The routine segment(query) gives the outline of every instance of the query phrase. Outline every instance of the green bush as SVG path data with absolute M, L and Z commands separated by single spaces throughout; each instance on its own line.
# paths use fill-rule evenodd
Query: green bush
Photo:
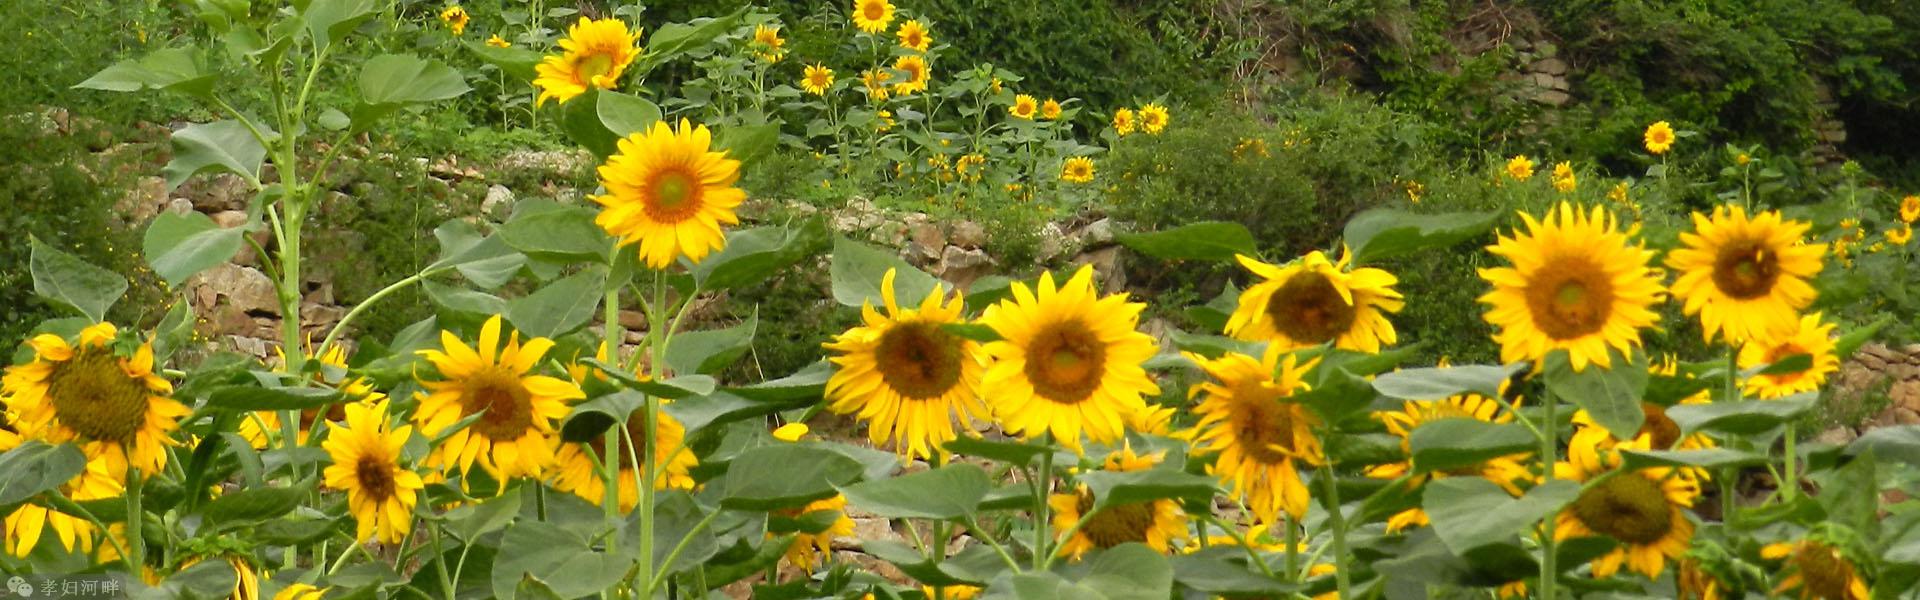
M 410 159 L 377 152 L 368 159 L 342 166 L 337 183 L 346 195 L 331 195 L 322 201 L 308 242 L 313 268 L 331 273 L 336 303 L 352 307 L 392 281 L 408 277 L 431 262 L 439 249 L 430 231 L 449 218 L 475 215 L 486 185 L 471 180 L 449 185 L 429 177 L 425 167 Z M 433 306 L 418 286 L 410 286 L 379 302 L 354 322 L 361 339 L 388 339 L 399 330 L 433 313 Z

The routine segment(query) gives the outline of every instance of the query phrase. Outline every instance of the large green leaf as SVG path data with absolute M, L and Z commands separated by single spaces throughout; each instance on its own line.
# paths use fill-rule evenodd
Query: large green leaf
M 781 378 L 748 385 L 729 388 L 730 393 L 755 400 L 766 401 L 787 401 L 816 399 L 822 396 L 826 382 L 830 379 L 833 371 L 831 363 L 825 360 L 819 360 L 790 375 Z
M 1879 459 L 1900 462 L 1910 465 L 1920 465 L 1920 425 L 1900 425 L 1896 426 L 1872 428 L 1848 445 L 1846 453 L 1854 455 L 1870 453 Z
M 80 474 L 85 468 L 86 458 L 79 449 L 69 444 L 52 445 L 36 440 L 30 440 L 0 455 L 0 506 L 11 506 L 27 500 L 43 492 L 56 489 Z
M 648 39 L 645 45 L 646 51 L 639 60 L 635 70 L 642 74 L 684 53 L 704 45 L 733 29 L 751 7 L 743 6 L 732 13 L 720 17 L 695 19 L 687 23 L 669 23 L 659 26 Z
M 285 410 L 299 410 L 310 409 L 346 401 L 346 397 L 338 391 L 318 388 L 288 387 L 267 388 L 248 385 L 231 385 L 215 388 L 210 395 L 206 407 L 211 408 L 240 411 Z
M 1171 564 L 1165 556 L 1139 543 L 1125 543 L 1090 557 L 1084 565 L 1084 574 L 1078 579 L 1078 584 L 1110 600 L 1165 600 L 1172 595 L 1173 570 Z
M 690 436 L 711 427 L 793 409 L 814 405 L 818 399 L 805 397 L 762 400 L 741 396 L 726 390 L 721 390 L 710 394 L 684 398 L 663 406 L 664 410 L 682 423 Z
M 1685 467 L 1698 467 L 1712 470 L 1729 467 L 1739 467 L 1768 464 L 1769 456 L 1749 451 L 1721 448 L 1706 448 L 1690 450 L 1655 450 L 1651 451 L 1623 450 L 1624 468 L 1630 470 L 1652 467 L 1678 466 Z
M 317 51 L 325 51 L 333 44 L 340 41 L 364 20 L 374 15 L 375 0 L 311 0 L 303 13 L 309 33 Z
M 453 535 L 464 542 L 471 542 L 480 536 L 506 527 L 518 513 L 521 507 L 524 494 L 518 493 L 509 493 L 470 504 L 464 504 L 446 512 L 444 518 L 446 522 L 445 531 Z
M 776 150 L 779 144 L 780 123 L 774 122 L 755 125 L 736 125 L 722 128 L 716 132 L 715 148 L 727 152 L 727 157 L 751 165 Z
M 895 271 L 895 292 L 898 303 L 903 306 L 916 305 L 934 289 L 936 281 L 932 276 L 907 263 L 897 255 L 842 237 L 835 237 L 830 265 L 830 274 L 834 299 L 844 306 L 859 307 L 868 302 L 876 306 L 882 306 L 881 282 L 890 268 Z
M 1465 393 L 1473 393 L 1488 397 L 1499 397 L 1504 384 L 1515 374 L 1526 368 L 1526 363 L 1516 363 L 1504 366 L 1474 365 L 1451 367 L 1404 369 L 1378 375 L 1373 381 L 1373 387 L 1386 397 L 1409 400 L 1438 400 Z
M 517 47 L 500 48 L 474 42 L 466 41 L 461 44 L 475 54 L 483 61 L 498 67 L 512 78 L 521 82 L 529 82 L 537 77 L 537 67 L 544 59 L 545 55 L 533 50 Z
M 1216 546 L 1191 553 L 1176 555 L 1171 560 L 1175 580 L 1185 587 L 1206 594 L 1232 598 L 1286 598 L 1295 586 L 1264 576 L 1248 565 L 1244 550 L 1236 547 Z
M 624 138 L 633 134 L 647 132 L 654 124 L 662 121 L 663 114 L 659 106 L 648 100 L 635 96 L 604 90 L 596 94 L 595 110 L 600 123 L 616 138 Z
M 1476 548 L 1505 541 L 1522 532 L 1577 497 L 1580 490 L 1579 484 L 1566 480 L 1557 480 L 1535 487 L 1520 498 L 1515 498 L 1493 482 L 1478 477 L 1454 477 L 1435 480 L 1427 484 L 1423 503 L 1437 534 L 1456 555 L 1463 555 Z
M 121 60 L 73 87 L 120 92 L 130 92 L 148 89 L 175 91 L 198 97 L 207 97 L 218 74 L 207 73 L 199 60 L 198 50 L 193 47 L 159 49 L 138 59 Z
M 1477 465 L 1493 458 L 1527 452 L 1536 447 L 1537 440 L 1529 430 L 1515 423 L 1493 423 L 1472 418 L 1456 417 L 1425 422 L 1414 429 L 1408 437 L 1409 451 L 1414 469 L 1419 472 L 1453 469 Z
M 793 228 L 775 226 L 738 230 L 728 234 L 726 246 L 719 252 L 707 257 L 691 269 L 697 286 L 704 290 L 721 290 L 762 284 L 773 274 L 820 252 L 828 247 L 828 233 L 824 220 L 810 219 Z
M 949 451 L 959 455 L 986 458 L 1022 467 L 1032 463 L 1035 459 L 1053 450 L 1043 445 L 1014 441 L 994 441 L 963 435 L 946 443 L 943 447 Z
M 972 514 L 991 487 L 986 472 L 975 464 L 956 463 L 931 470 L 898 477 L 864 482 L 839 488 L 850 505 L 886 518 L 955 519 Z
M 1216 261 L 1234 260 L 1235 255 L 1242 254 L 1252 256 L 1257 253 L 1255 241 L 1250 231 L 1242 224 L 1230 222 L 1199 222 L 1157 232 L 1136 234 L 1118 234 L 1115 239 L 1121 244 L 1152 257 L 1169 260 L 1180 260 L 1184 259 Z
M 1645 415 L 1642 404 L 1649 376 L 1645 353 L 1636 349 L 1631 358 L 1624 358 L 1617 352 L 1611 350 L 1612 368 L 1606 368 L 1594 363 L 1579 371 L 1573 369 L 1566 350 L 1551 352 L 1543 362 L 1542 373 L 1548 389 L 1560 398 L 1574 401 L 1598 423 L 1619 439 L 1631 439 L 1643 426 Z
M 1448 247 L 1487 233 L 1498 218 L 1498 213 L 1464 213 L 1420 214 L 1394 209 L 1371 209 L 1354 217 L 1346 223 L 1343 238 L 1356 263 L 1367 263 L 1426 250 Z
M 504 225 L 500 235 L 508 245 L 528 255 L 571 260 L 591 260 L 605 263 L 613 241 L 595 222 L 595 212 L 582 207 L 558 205 L 549 201 L 526 201 L 519 204 L 515 213 Z
M 368 60 L 363 64 L 359 77 L 361 104 L 354 110 L 353 127 L 359 131 L 368 131 L 379 118 L 408 105 L 448 99 L 460 96 L 471 89 L 459 72 L 444 64 L 410 55 L 384 54 Z
M 507 301 L 496 296 L 458 286 L 444 284 L 434 281 L 425 281 L 421 289 L 433 303 L 443 311 L 482 318 L 497 314 L 504 314 L 508 309 Z
M 1679 404 L 1666 409 L 1665 414 L 1686 432 L 1709 432 L 1737 435 L 1758 435 L 1799 418 L 1818 405 L 1818 393 L 1808 392 L 1774 400 L 1754 401 L 1716 402 L 1708 404 Z
M 616 152 L 618 140 L 622 137 L 611 130 L 601 117 L 598 109 L 600 97 L 614 92 L 590 87 L 586 92 L 558 105 L 555 110 L 558 114 L 558 122 L 563 132 L 576 144 L 587 149 L 602 161 Z
M 726 368 L 743 356 L 750 349 L 758 324 L 757 311 L 745 321 L 732 327 L 675 334 L 666 349 L 664 357 L 665 364 L 673 373 L 682 375 L 701 374 L 714 374 Z
M 734 458 L 718 484 L 722 494 L 721 505 L 731 509 L 762 511 L 799 507 L 813 501 L 831 497 L 836 493 L 835 487 L 851 483 L 861 475 L 862 467 L 858 461 L 827 448 L 800 444 L 779 444 L 749 450 Z
M 174 133 L 171 140 L 173 157 L 162 170 L 169 188 L 177 187 L 192 175 L 208 171 L 225 171 L 241 175 L 251 180 L 258 173 L 266 155 L 266 149 L 243 123 L 233 120 L 224 120 L 208 123 L 190 125 Z
M 469 280 L 483 288 L 492 289 L 504 284 L 525 264 L 527 258 L 505 242 L 503 236 L 484 237 L 472 224 L 460 219 L 450 219 L 433 231 L 440 244 L 441 251 L 437 260 L 426 268 L 426 272 L 439 272 L 449 268 L 456 269 Z
M 491 581 L 494 594 L 502 598 L 513 598 L 524 579 L 539 583 L 561 598 L 574 598 L 590 595 L 606 589 L 623 578 L 635 560 L 629 555 L 614 555 L 592 550 L 586 540 L 558 525 L 537 520 L 525 519 L 517 522 L 506 530 L 495 559 Z
M 654 519 L 653 563 L 655 567 L 673 573 L 684 572 L 700 566 L 721 550 L 711 529 L 701 528 L 699 524 L 710 512 L 699 505 L 686 492 L 663 492 L 656 501 Z M 629 527 L 637 533 L 640 515 L 636 512 L 629 517 Z M 670 556 L 675 560 L 671 565 L 667 562 Z
M 158 215 L 145 232 L 143 253 L 155 273 L 173 287 L 177 287 L 188 278 L 205 270 L 226 262 L 238 253 L 244 242 L 245 229 L 240 227 L 224 228 L 205 215 L 197 212 L 177 213 L 167 211 Z
M 125 293 L 129 283 L 125 278 L 115 273 L 88 263 L 45 244 L 38 237 L 28 232 L 30 248 L 29 268 L 36 295 L 53 304 L 71 309 L 95 322 L 103 321 L 107 310 Z
M 302 504 L 313 492 L 314 482 L 310 481 L 289 487 L 261 487 L 249 488 L 225 494 L 205 505 L 200 512 L 204 519 L 204 525 L 217 530 L 283 518 Z
M 540 337 L 555 338 L 581 327 L 592 317 L 602 298 L 608 270 L 604 265 L 592 265 L 587 269 L 552 282 L 529 295 L 509 302 L 506 317 L 523 334 Z
M 1163 468 L 1137 471 L 1122 472 L 1112 471 L 1091 471 L 1082 475 L 1081 480 L 1095 496 L 1095 509 L 1101 509 L 1159 499 L 1179 499 L 1204 500 L 1213 496 L 1218 489 L 1214 478 Z

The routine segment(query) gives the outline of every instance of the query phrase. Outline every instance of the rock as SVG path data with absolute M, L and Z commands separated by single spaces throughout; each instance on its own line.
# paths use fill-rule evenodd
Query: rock
M 1126 283 L 1121 246 L 1109 246 L 1080 254 L 1073 259 L 1073 265 L 1092 265 L 1095 271 L 1095 280 L 1102 293 L 1112 293 L 1123 289 Z
M 841 548 L 861 549 L 864 543 L 878 541 L 906 542 L 903 536 L 894 530 L 890 520 L 878 517 L 869 516 L 867 517 L 849 517 L 854 524 L 852 537 L 838 536 L 833 540 L 834 547 Z
M 344 316 L 346 310 L 338 306 L 309 303 L 303 305 L 300 310 L 303 324 L 311 326 L 328 325 L 339 322 Z
M 1894 423 L 1901 425 L 1909 425 L 1920 424 L 1920 412 L 1904 406 L 1900 406 L 1892 409 Z
M 1068 252 L 1070 247 L 1075 241 L 1073 237 L 1066 235 L 1059 224 L 1050 222 L 1042 226 L 1039 236 L 1039 248 L 1036 262 L 1049 263 Z
M 263 339 L 233 335 L 227 338 L 236 351 L 251 355 L 257 358 L 264 359 L 269 356 L 269 349 L 268 342 Z
M 1115 238 L 1111 218 L 1101 218 L 1085 225 L 1077 234 L 1082 244 L 1089 247 L 1113 242 Z
M 1535 86 L 1544 89 L 1557 89 L 1555 86 L 1556 76 L 1544 73 L 1533 73 L 1531 76 L 1532 81 Z
M 1571 101 L 1571 96 L 1567 92 L 1558 90 L 1547 90 L 1538 94 L 1534 97 L 1535 101 L 1544 104 L 1557 107 L 1564 105 Z
M 247 181 L 232 173 L 223 173 L 209 177 L 197 177 L 187 181 L 175 192 L 191 201 L 195 209 L 210 213 L 228 210 L 245 210 L 253 194 Z
M 885 222 L 885 218 L 871 200 L 864 198 L 854 198 L 841 210 L 836 212 L 833 218 L 832 223 L 836 231 L 847 232 L 862 231 L 874 228 Z
M 191 201 L 184 198 L 174 198 L 167 202 L 166 210 L 175 214 L 182 215 L 195 211 L 194 206 Z
M 278 297 L 273 281 L 257 269 L 227 263 L 215 267 L 197 276 L 201 285 L 211 289 L 215 294 L 226 297 L 229 304 L 248 314 L 260 313 L 279 315 Z
M 1852 428 L 1844 426 L 1840 426 L 1822 432 L 1811 441 L 1815 443 L 1838 445 L 1844 445 L 1851 442 L 1859 436 Z
M 125 216 L 125 223 L 144 223 L 155 216 L 168 205 L 166 180 L 157 176 L 145 176 L 139 178 L 133 187 L 127 191 L 115 206 L 116 212 Z
M 219 226 L 223 228 L 232 228 L 245 226 L 248 220 L 248 215 L 243 211 L 229 210 L 214 213 L 210 215 L 211 219 Z
M 645 314 L 639 311 L 629 310 L 619 310 L 618 319 L 621 327 L 630 331 L 643 331 L 647 330 L 649 326 Z
M 510 179 L 517 178 L 536 181 L 570 180 L 576 175 L 591 167 L 594 161 L 583 151 L 516 151 L 502 157 L 492 166 L 503 178 Z
M 1910 410 L 1920 413 L 1920 380 L 1906 380 L 1894 383 L 1888 390 L 1888 396 L 1893 406 Z
M 987 239 L 987 235 L 983 226 L 973 221 L 960 221 L 954 225 L 948 242 L 959 247 L 976 249 L 985 246 Z
M 934 269 L 934 273 L 957 288 L 968 288 L 974 280 L 991 272 L 993 265 L 993 259 L 980 249 L 967 249 L 956 246 L 946 246 L 939 262 Z
M 1565 75 L 1568 71 L 1568 65 L 1564 60 L 1557 58 L 1547 58 L 1532 63 L 1532 70 L 1541 73 L 1553 75 Z
M 511 207 L 515 197 L 513 192 L 504 185 L 495 184 L 488 188 L 486 195 L 481 204 L 481 210 L 483 214 L 501 217 L 506 216 L 506 207 Z
M 938 258 L 942 250 L 947 244 L 947 238 L 945 234 L 937 224 L 929 223 L 919 223 L 909 227 L 908 239 L 929 253 L 929 258 Z

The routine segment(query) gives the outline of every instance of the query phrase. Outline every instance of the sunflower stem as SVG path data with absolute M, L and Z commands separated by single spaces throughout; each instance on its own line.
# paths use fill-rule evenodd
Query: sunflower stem
M 1096 505 L 1083 515 L 1066 531 L 1058 539 L 1063 542 L 1074 538 L 1085 526 L 1102 513 L 1105 507 Z M 1049 552 L 1040 568 L 1041 572 L 1049 570 L 1055 559 L 1057 559 L 1060 552 Z
M 144 521 L 141 505 L 142 491 L 139 468 L 129 467 L 126 475 L 127 517 L 126 522 L 127 554 L 135 576 L 139 575 L 141 567 L 145 565 L 145 546 L 142 528 Z
M 1333 539 L 1334 560 L 1336 584 L 1339 598 L 1351 598 L 1350 591 L 1351 586 L 1347 562 L 1349 555 L 1346 537 L 1346 522 L 1338 491 L 1337 479 L 1330 465 L 1320 470 L 1320 475 L 1329 510 L 1328 523 Z
M 1284 538 L 1286 557 L 1285 569 L 1286 573 L 1286 581 L 1291 582 L 1298 581 L 1300 572 L 1299 567 L 1299 536 L 1298 525 L 1290 514 L 1282 514 L 1281 519 L 1285 529 Z
M 652 434 L 659 419 L 659 398 L 646 393 L 644 400 L 646 434 L 641 441 L 634 444 L 641 452 L 634 465 L 640 501 L 638 506 L 640 525 L 639 580 L 649 584 L 649 597 L 654 574 L 653 553 L 656 497 L 654 484 L 656 477 L 657 436 Z M 647 333 L 652 359 L 648 366 L 654 380 L 660 379 L 663 374 L 663 356 L 670 338 L 666 337 L 670 332 L 660 332 L 663 317 L 657 313 L 647 315 L 651 323 Z M 665 305 L 666 288 L 663 273 L 656 270 L 654 295 L 650 307 L 656 310 Z
M 1721 492 L 1721 522 L 1731 528 L 1736 508 L 1736 494 L 1738 471 L 1735 467 L 1724 467 L 1721 472 L 1720 488 Z M 1739 387 L 1737 360 L 1737 348 L 1729 341 L 1726 356 L 1725 372 L 1726 380 L 1722 402 L 1741 402 L 1741 394 Z
M 1052 486 L 1053 442 L 1051 433 L 1042 434 L 1041 440 L 1045 450 L 1041 456 L 1041 466 L 1036 478 L 1036 501 L 1034 529 L 1034 564 L 1036 569 L 1044 571 L 1050 563 L 1051 554 L 1048 549 L 1050 538 L 1048 534 L 1049 522 L 1049 501 Z M 1081 522 L 1086 520 L 1084 515 Z
M 1789 423 L 1784 434 L 1785 472 L 1781 484 L 1780 491 L 1785 501 L 1790 502 L 1795 499 L 1798 491 L 1796 439 L 1796 429 Z
M 1015 574 L 1020 573 L 1024 571 L 1005 547 L 992 538 L 993 536 L 980 527 L 975 519 L 971 515 L 961 517 L 964 519 L 962 523 L 969 531 L 974 533 L 975 537 L 993 549 Z
M 1549 387 L 1542 392 L 1544 415 L 1540 439 L 1540 455 L 1543 462 L 1542 486 L 1554 481 L 1554 470 L 1558 455 L 1558 422 L 1557 407 L 1559 400 Z M 1541 539 L 1542 557 L 1540 564 L 1540 600 L 1554 600 L 1557 596 L 1557 575 L 1559 571 L 1557 557 L 1557 541 L 1553 530 L 1559 510 L 1547 514 Z

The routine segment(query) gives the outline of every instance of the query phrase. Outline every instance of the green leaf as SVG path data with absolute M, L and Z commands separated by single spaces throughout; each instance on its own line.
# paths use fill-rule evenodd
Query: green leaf
M 1879 519 L 1881 515 L 1878 504 L 1881 495 L 1876 476 L 1877 466 L 1876 454 L 1869 448 L 1854 456 L 1852 460 L 1826 474 L 1822 487 L 1829 490 L 1845 490 L 1845 493 L 1818 494 L 1814 496 L 1826 511 L 1831 521 L 1845 526 L 1869 540 L 1877 538 Z
M 480 287 L 488 289 L 496 288 L 512 278 L 525 263 L 527 258 L 505 242 L 503 236 L 482 237 L 472 224 L 460 219 L 450 219 L 434 230 L 435 237 L 439 240 L 441 251 L 438 259 L 423 271 L 434 273 L 452 268 Z
M 1377 393 L 1366 379 L 1342 366 L 1324 362 L 1309 373 L 1309 377 L 1318 377 L 1317 381 L 1312 381 L 1312 388 L 1305 392 L 1298 392 L 1285 400 L 1305 404 L 1327 422 L 1336 422 L 1353 413 L 1364 410 L 1371 406 Z
M 779 144 L 780 123 L 776 122 L 756 125 L 735 125 L 717 130 L 716 148 L 727 153 L 726 157 L 750 165 L 776 150 Z
M 710 562 L 706 565 L 705 582 L 709 590 L 718 589 L 758 574 L 764 573 L 767 569 L 775 567 L 795 541 L 796 535 L 788 534 L 766 539 L 746 557 L 736 562 Z
M 111 271 L 95 266 L 45 244 L 35 235 L 28 233 L 30 248 L 29 268 L 35 294 L 55 305 L 69 308 L 95 322 L 103 322 L 106 311 L 127 291 L 128 283 L 125 278 Z
M 906 544 L 890 540 L 862 540 L 862 552 L 892 564 L 903 573 L 924 584 L 942 586 L 983 584 L 984 580 L 961 576 L 961 574 L 952 572 L 952 563 L 938 564 L 914 548 Z M 984 548 L 984 545 L 977 544 L 969 548 Z
M 584 93 L 556 106 L 558 121 L 562 130 L 574 143 L 587 149 L 603 162 L 617 150 L 617 143 L 621 136 L 615 134 L 601 119 L 598 108 L 600 96 L 613 92 L 590 87 Z
M 480 536 L 506 527 L 518 513 L 522 505 L 523 493 L 508 493 L 496 497 L 469 504 L 465 504 L 448 511 L 444 517 L 446 521 L 445 531 L 464 542 L 470 543 Z
M 817 403 L 817 398 L 802 397 L 773 400 L 758 400 L 734 394 L 725 389 L 711 394 L 685 398 L 666 404 L 662 408 L 685 426 L 689 436 L 711 427 L 767 415 L 776 412 L 810 406 Z
M 1543 362 L 1542 373 L 1549 390 L 1561 399 L 1573 400 L 1599 424 L 1619 439 L 1630 439 L 1637 434 L 1644 422 L 1645 414 L 1641 403 L 1649 380 L 1645 354 L 1637 349 L 1630 359 L 1623 359 L 1617 351 L 1610 350 L 1613 368 L 1605 368 L 1592 363 L 1578 373 L 1572 369 L 1567 350 L 1551 352 Z
M 212 526 L 217 531 L 228 527 L 244 525 L 283 518 L 299 506 L 313 491 L 313 480 L 290 487 L 271 487 L 249 488 L 225 494 L 205 505 L 201 510 L 206 526 Z
M 334 43 L 339 42 L 362 21 L 374 15 L 374 0 L 312 0 L 303 12 L 309 33 L 314 42 L 316 51 L 325 51 Z
M 508 245 L 528 255 L 569 260 L 589 260 L 605 263 L 613 241 L 595 222 L 595 212 L 582 207 L 558 205 L 549 201 L 521 202 L 515 213 L 504 225 L 500 235 Z
M 592 317 L 602 298 L 608 269 L 602 265 L 593 265 L 587 269 L 555 281 L 525 297 L 509 301 L 506 317 L 522 333 L 531 336 L 555 338 L 580 328 Z
M 597 93 L 595 105 L 596 114 L 601 124 L 616 138 L 624 138 L 636 133 L 645 133 L 656 123 L 661 122 L 663 118 L 661 109 L 651 101 L 635 96 L 604 90 Z
M 166 577 L 149 591 L 154 593 L 149 597 L 190 599 L 228 597 L 236 589 L 237 572 L 224 560 L 203 560 Z
M 1707 431 L 1735 435 L 1754 435 L 1766 432 L 1798 418 L 1814 408 L 1818 403 L 1818 393 L 1809 392 L 1772 400 L 1717 402 L 1706 404 L 1678 404 L 1666 409 L 1666 415 L 1687 432 Z
M 1859 455 L 1869 453 L 1880 459 L 1904 463 L 1910 465 L 1920 465 L 1920 425 L 1901 425 L 1895 426 L 1871 428 L 1847 446 L 1846 453 L 1850 455 Z
M 1895 315 L 1887 314 L 1866 325 L 1850 330 L 1836 340 L 1832 352 L 1834 356 L 1844 359 L 1851 356 L 1862 346 L 1873 338 L 1881 329 L 1895 321 Z
M 543 62 L 545 55 L 533 50 L 517 47 L 500 48 L 464 40 L 461 44 L 484 62 L 497 66 L 510 77 L 521 82 L 530 82 L 537 77 L 537 65 Z
M 225 262 L 237 254 L 243 244 L 244 227 L 224 228 L 202 213 L 193 212 L 183 214 L 166 211 L 157 216 L 145 233 L 143 253 L 155 273 L 165 280 L 170 287 L 176 287 L 194 275 Z
M 1813 367 L 1813 358 L 1810 354 L 1799 353 L 1787 356 L 1766 365 L 1753 373 L 1755 375 L 1778 375 L 1802 372 Z
M 355 109 L 352 121 L 357 131 L 368 131 L 378 119 L 408 105 L 450 99 L 464 94 L 471 89 L 459 72 L 444 64 L 410 55 L 385 54 L 366 60 L 358 77 L 362 103 Z
M 698 288 L 704 290 L 722 290 L 762 284 L 775 273 L 828 248 L 828 234 L 824 219 L 811 219 L 792 229 L 777 226 L 738 230 L 728 234 L 725 247 L 694 266 L 691 270 Z
M 1295 587 L 1253 571 L 1254 567 L 1244 564 L 1246 560 L 1243 550 L 1222 547 L 1219 551 L 1203 551 L 1173 556 L 1171 560 L 1175 580 L 1183 586 L 1210 596 L 1237 598 L 1251 597 L 1274 598 L 1287 597 Z
M 744 6 L 732 13 L 721 17 L 695 19 L 687 23 L 668 23 L 657 28 L 644 45 L 646 52 L 640 57 L 636 70 L 640 73 L 645 73 L 685 52 L 706 44 L 733 29 L 743 16 L 747 14 L 749 7 Z
M 1409 451 L 1414 469 L 1419 472 L 1447 470 L 1478 465 L 1490 459 L 1508 455 L 1525 453 L 1536 447 L 1537 440 L 1529 430 L 1515 423 L 1493 423 L 1472 418 L 1456 417 L 1426 422 L 1415 428 L 1408 437 Z
M 1003 340 L 999 333 L 990 326 L 978 323 L 947 323 L 939 326 L 941 330 L 965 339 L 981 343 L 988 343 Z
M 1217 335 L 1189 333 L 1178 329 L 1170 329 L 1168 333 L 1175 348 L 1182 351 L 1195 353 L 1211 359 L 1217 359 L 1228 353 L 1237 353 L 1256 358 L 1263 356 L 1266 344 L 1262 342 L 1253 342 Z
M 257 525 L 252 532 L 253 541 L 261 544 L 283 546 L 293 546 L 314 543 L 331 535 L 341 526 L 341 521 L 332 519 L 287 517 L 282 514 L 283 518 L 264 522 Z
M 654 519 L 653 563 L 656 569 L 663 569 L 671 573 L 685 572 L 701 566 L 721 550 L 712 529 L 696 529 L 708 513 L 684 491 L 663 492 L 656 501 Z M 636 533 L 639 529 L 639 512 L 629 515 L 628 526 Z M 670 566 L 666 561 L 683 539 L 688 541 Z
M 1257 252 L 1255 241 L 1250 231 L 1242 224 L 1230 222 L 1199 222 L 1153 233 L 1131 234 L 1118 234 L 1115 239 L 1123 245 L 1149 256 L 1166 260 L 1193 260 L 1224 261 L 1233 260 L 1236 255 L 1254 256 Z
M 284 410 L 303 410 L 347 401 L 346 397 L 334 390 L 298 387 L 285 387 L 267 388 L 249 385 L 233 385 L 215 388 L 209 396 L 207 408 L 241 411 Z
M 839 488 L 850 505 L 884 518 L 956 519 L 972 514 L 990 489 L 987 473 L 976 464 L 956 463 L 931 470 L 898 477 L 860 483 Z
M 1374 388 L 1386 397 L 1407 400 L 1439 400 L 1466 393 L 1472 393 L 1491 398 L 1499 397 L 1503 386 L 1513 375 L 1526 369 L 1526 363 L 1515 363 L 1504 366 L 1489 366 L 1475 365 L 1451 367 L 1403 369 L 1378 375 L 1373 382 Z
M 1016 441 L 992 441 L 963 435 L 944 444 L 944 448 L 958 455 L 986 458 L 1016 466 L 1032 464 L 1034 459 L 1052 451 L 1046 446 Z
M 1622 450 L 1626 470 L 1635 470 L 1650 467 L 1698 467 L 1708 469 L 1717 469 L 1727 467 L 1738 467 L 1767 464 L 1770 460 L 1767 456 L 1753 452 L 1723 448 L 1707 448 L 1690 450 L 1664 450 L 1656 451 Z
M 857 308 L 870 301 L 874 306 L 882 306 L 881 282 L 889 269 L 895 269 L 895 295 L 900 306 L 915 306 L 936 287 L 936 279 L 909 264 L 896 255 L 841 237 L 835 237 L 830 264 L 830 274 L 834 299 L 843 305 Z
M 1159 499 L 1184 499 L 1202 501 L 1212 497 L 1217 491 L 1216 480 L 1209 477 L 1163 468 L 1128 472 L 1092 471 L 1082 475 L 1081 480 L 1095 496 L 1095 510 Z
M 860 462 L 824 447 L 785 443 L 749 450 L 734 458 L 720 481 L 719 489 L 723 491 L 721 506 L 738 510 L 766 511 L 803 506 L 810 502 L 830 497 L 836 493 L 835 487 L 851 483 L 862 473 Z
M 591 550 L 586 540 L 557 525 L 535 520 L 520 520 L 507 529 L 501 541 L 492 572 L 492 588 L 497 597 L 512 598 L 523 579 L 529 579 L 550 588 L 559 598 L 572 598 L 590 595 L 607 588 L 624 577 L 634 561 L 630 556 L 611 555 Z
M 1555 480 L 1534 488 L 1521 498 L 1515 498 L 1493 482 L 1478 477 L 1456 477 L 1434 480 L 1426 485 L 1423 503 L 1438 536 L 1457 555 L 1463 555 L 1476 548 L 1505 541 L 1526 530 L 1546 516 L 1578 497 L 1580 484 L 1566 480 Z
M 118 92 L 130 92 L 148 89 L 175 91 L 197 97 L 209 97 L 218 74 L 206 73 L 199 59 L 198 50 L 191 47 L 156 50 L 139 59 L 121 60 L 73 87 Z
M 1077 583 L 1110 600 L 1165 600 L 1172 596 L 1173 568 L 1166 557 L 1142 544 L 1129 542 L 1109 549 L 1089 558 L 1085 566 L 1086 573 Z
M 788 376 L 749 385 L 729 388 L 730 393 L 754 400 L 765 401 L 790 401 L 818 399 L 822 396 L 826 382 L 830 379 L 833 371 L 831 363 L 825 360 L 820 360 L 805 367 Z
M 669 370 L 676 374 L 714 374 L 724 369 L 740 358 L 750 349 L 758 322 L 757 311 L 745 321 L 729 328 L 675 334 L 665 352 L 664 361 Z
M 1380 208 L 1366 211 L 1350 219 L 1345 226 L 1343 240 L 1352 253 L 1353 262 L 1363 264 L 1422 251 L 1449 247 L 1482 235 L 1489 231 L 1499 216 L 1497 212 L 1469 213 L 1419 214 L 1400 210 Z
M 52 445 L 36 440 L 29 440 L 16 447 L 0 454 L 0 506 L 13 506 L 49 490 L 55 490 L 83 472 L 87 461 L 83 453 L 76 447 L 69 444 Z
M 494 295 L 432 281 L 425 281 L 422 289 L 434 305 L 445 311 L 481 317 L 505 313 L 509 307 L 506 301 Z
M 176 188 L 192 175 L 208 171 L 222 171 L 234 173 L 251 180 L 257 175 L 266 155 L 266 150 L 241 121 L 223 120 L 210 123 L 190 125 L 174 133 L 172 139 L 173 157 L 162 170 L 170 189 Z

